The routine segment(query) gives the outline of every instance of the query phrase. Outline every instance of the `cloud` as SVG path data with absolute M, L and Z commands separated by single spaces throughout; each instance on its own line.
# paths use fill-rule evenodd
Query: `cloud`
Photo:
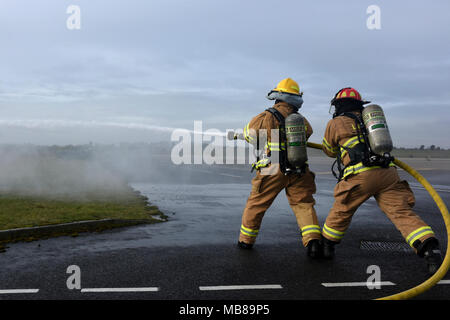
M 450 23 L 446 14 L 450 9 L 449 2 L 437 1 L 431 6 L 420 1 L 409 1 L 408 6 L 390 1 L 380 1 L 382 30 L 370 31 L 366 28 L 366 11 L 369 1 L 348 1 L 345 6 L 334 1 L 326 1 L 320 4 L 286 0 L 283 11 L 271 1 L 215 1 L 199 0 L 192 2 L 173 0 L 137 1 L 77 0 L 82 12 L 82 27 L 80 31 L 68 31 L 65 26 L 66 8 L 71 2 L 44 0 L 29 3 L 22 0 L 4 0 L 0 14 L 0 33 L 3 49 L 0 53 L 0 114 L 5 121 L 51 121 L 60 121 L 58 141 L 74 141 L 74 128 L 82 128 L 85 121 L 93 121 L 89 128 L 120 129 L 121 139 L 135 139 L 134 133 L 128 133 L 122 124 L 113 126 L 111 119 L 123 117 L 142 118 L 136 124 L 152 119 L 152 125 L 171 128 L 181 127 L 192 128 L 194 120 L 203 120 L 206 125 L 223 129 L 242 127 L 255 115 L 270 106 L 264 95 L 282 78 L 291 77 L 298 81 L 305 94 L 302 113 L 313 120 L 318 137 L 329 118 L 329 102 L 337 90 L 346 86 L 356 87 L 365 98 L 392 110 L 410 106 L 425 106 L 426 110 L 440 109 L 441 118 L 449 117 L 450 111 L 443 108 L 450 102 L 450 44 L 447 40 Z M 435 126 L 429 136 L 449 136 L 442 126 Z M 411 118 L 418 121 L 425 116 L 423 110 L 416 109 Z M 41 143 L 54 143 L 55 136 L 41 135 Z M 399 144 L 412 144 L 414 137 L 403 135 Z M 45 130 L 36 125 L 32 130 Z

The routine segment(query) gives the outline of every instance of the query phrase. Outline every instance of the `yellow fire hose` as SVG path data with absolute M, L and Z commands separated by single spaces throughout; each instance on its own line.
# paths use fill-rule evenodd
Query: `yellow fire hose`
M 429 193 L 438 207 L 443 217 L 447 232 L 447 248 L 445 257 L 440 267 L 434 275 L 424 282 L 408 290 L 392 295 L 376 299 L 379 300 L 393 300 L 410 299 L 430 289 L 442 279 L 446 274 L 450 266 L 450 218 L 449 211 L 439 195 L 425 178 L 413 168 L 398 159 L 394 159 L 394 163 L 407 172 L 423 185 L 423 186 Z M 322 145 L 314 143 L 308 142 L 308 147 L 318 149 L 322 149 Z

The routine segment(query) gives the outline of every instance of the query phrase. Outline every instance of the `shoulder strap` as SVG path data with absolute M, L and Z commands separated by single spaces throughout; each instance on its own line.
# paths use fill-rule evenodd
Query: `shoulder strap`
M 279 123 L 280 127 L 285 125 L 284 124 L 285 119 L 284 117 L 279 111 L 272 107 L 265 110 L 268 111 L 276 118 Z
M 266 111 L 270 112 L 277 120 L 279 123 L 279 136 L 280 142 L 285 141 L 286 141 L 285 124 L 285 118 L 279 111 L 272 107 L 266 110 Z M 287 154 L 286 152 L 287 148 L 285 148 L 284 151 L 279 152 L 279 158 L 280 168 L 281 172 L 286 173 L 287 159 Z
M 362 118 L 357 116 L 357 115 L 353 114 L 355 113 L 346 112 L 346 113 L 341 114 L 341 116 L 345 116 L 350 118 L 352 119 L 363 128 L 365 128 L 363 121 L 362 123 Z
M 364 142 L 368 144 L 367 134 L 366 129 L 361 117 L 359 117 L 353 113 L 347 112 L 346 112 L 341 115 L 351 118 L 355 121 L 356 129 L 355 127 L 356 130 L 359 142 L 362 142 L 362 139 L 366 140 Z
M 362 121 L 360 117 L 359 117 L 353 113 L 349 112 L 344 112 L 346 113 L 342 113 L 341 116 L 345 116 L 351 118 L 359 123 L 360 122 Z

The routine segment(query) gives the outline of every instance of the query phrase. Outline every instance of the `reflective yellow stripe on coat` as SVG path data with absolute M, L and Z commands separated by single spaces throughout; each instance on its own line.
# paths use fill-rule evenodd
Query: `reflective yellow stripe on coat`
M 250 136 L 249 122 L 244 128 L 243 132 L 244 138 L 246 141 L 250 143 L 254 141 L 254 138 Z
M 256 169 L 258 169 L 263 168 L 267 166 L 271 163 L 270 158 L 264 158 L 252 164 L 252 167 Z
M 280 147 L 280 143 L 270 142 L 269 141 L 265 147 L 271 151 L 281 151 L 285 150 L 285 144 L 283 141 L 281 144 L 281 149 Z
M 333 148 L 326 139 L 325 136 L 322 141 L 322 143 L 328 151 L 332 153 L 336 153 L 338 152 L 338 148 L 336 147 Z
M 370 170 L 379 168 L 383 168 L 380 166 L 374 166 L 368 167 L 364 166 L 362 162 L 360 162 L 352 166 L 347 166 L 344 171 L 342 179 L 352 174 L 356 174 Z M 389 165 L 391 167 L 395 166 L 395 164 L 391 162 Z
M 348 151 L 344 148 L 352 148 L 354 147 L 361 142 L 364 142 L 364 139 L 361 138 L 361 141 L 359 141 L 358 136 L 356 136 L 349 139 L 342 145 L 340 149 L 341 155 L 341 159 L 344 157 L 347 152 Z

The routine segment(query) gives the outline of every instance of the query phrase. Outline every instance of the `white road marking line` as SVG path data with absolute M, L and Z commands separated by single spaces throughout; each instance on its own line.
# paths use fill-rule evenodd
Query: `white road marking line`
M 437 283 L 440 284 L 450 284 L 450 280 L 441 280 Z
M 87 288 L 81 289 L 82 294 L 83 293 L 105 293 L 124 292 L 155 292 L 159 291 L 159 287 L 141 287 L 139 288 Z
M 216 286 L 201 286 L 198 288 L 202 291 L 211 291 L 230 290 L 244 290 L 265 289 L 280 289 L 284 288 L 278 284 L 276 284 L 274 285 L 236 285 Z
M 0 294 L 21 294 L 38 293 L 39 291 L 39 289 L 10 289 L 8 290 L 0 290 Z
M 379 282 L 368 282 L 370 283 L 364 282 L 354 282 L 334 283 L 322 283 L 322 286 L 327 287 L 349 287 L 366 286 L 370 285 L 371 286 L 376 286 L 381 285 L 379 286 L 391 285 L 395 285 L 394 283 L 387 281 L 383 281 Z
M 240 176 L 229 174 L 223 173 L 219 173 L 219 175 L 230 177 L 237 178 L 242 178 L 242 176 Z
M 417 171 L 427 171 L 438 170 L 437 168 L 413 168 Z M 405 171 L 405 170 L 401 168 L 397 168 L 400 170 Z
M 438 192 L 450 193 L 450 190 L 446 189 L 444 189 L 434 188 L 435 191 Z M 413 189 L 424 190 L 426 191 L 427 190 L 423 187 L 417 186 L 409 186 Z

